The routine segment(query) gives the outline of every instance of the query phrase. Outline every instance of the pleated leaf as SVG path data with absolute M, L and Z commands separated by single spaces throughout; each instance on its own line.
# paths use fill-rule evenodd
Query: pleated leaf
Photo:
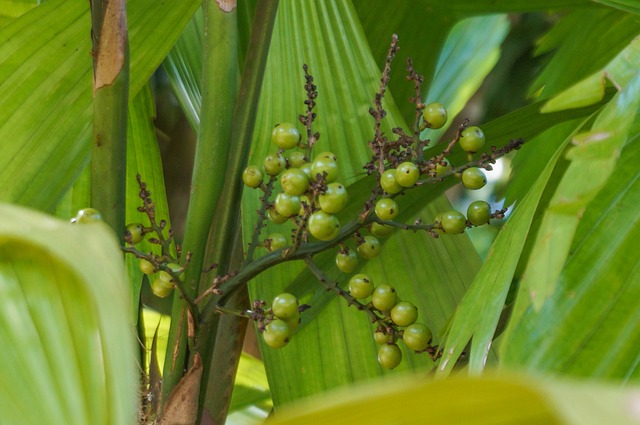
M 23 204 L 51 211 L 83 170 L 89 159 L 92 112 L 91 104 L 92 76 L 89 6 L 87 2 L 78 0 L 67 1 L 51 0 L 14 20 L 0 30 L 0 96 L 3 100 L 3 107 L 0 113 L 0 148 L 4 154 L 0 157 L 0 200 Z M 160 3 L 149 0 L 131 2 L 128 8 L 128 18 L 131 52 L 131 91 L 132 97 L 144 86 L 178 36 L 197 6 L 197 1 L 177 1 Z
M 104 224 L 73 225 L 21 207 L 0 204 L 0 343 L 3 348 L 0 352 L 0 393 L 0 416 L 6 424 L 126 424 L 135 422 L 138 389 L 134 342 L 130 318 L 129 290 L 120 250 L 111 231 Z

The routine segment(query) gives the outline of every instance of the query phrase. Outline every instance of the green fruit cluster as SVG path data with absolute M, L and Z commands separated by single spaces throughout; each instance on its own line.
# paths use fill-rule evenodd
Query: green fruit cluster
M 297 328 L 301 319 L 298 300 L 295 296 L 289 293 L 282 293 L 275 297 L 270 308 L 273 314 L 273 319 L 267 323 L 262 334 L 263 339 L 267 345 L 273 348 L 282 348 L 288 344 L 293 333 Z
M 485 201 L 479 200 L 471 203 L 468 208 L 466 217 L 461 212 L 453 210 L 439 214 L 435 221 L 446 234 L 459 234 L 464 232 L 469 225 L 480 226 L 489 223 L 491 216 L 491 206 Z

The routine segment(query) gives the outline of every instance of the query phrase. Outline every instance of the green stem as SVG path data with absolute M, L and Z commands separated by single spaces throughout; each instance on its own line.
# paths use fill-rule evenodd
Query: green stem
M 203 5 L 204 24 L 202 102 L 200 126 L 198 136 L 183 248 L 183 252 L 190 252 L 192 256 L 185 278 L 185 289 L 192 297 L 197 294 L 202 271 L 204 267 L 205 251 L 214 214 L 224 188 L 234 107 L 237 97 L 238 75 L 237 18 L 235 9 L 230 12 L 222 10 L 214 0 L 204 0 Z M 182 315 L 186 305 L 177 294 L 174 301 L 167 353 L 167 359 L 174 360 L 165 362 L 163 381 L 163 400 L 167 399 L 169 394 L 181 378 L 186 367 L 187 355 L 186 329 L 182 329 L 186 324 L 178 320 Z
M 91 2 L 92 26 L 92 38 L 94 58 L 94 135 L 91 165 L 91 206 L 101 212 L 105 222 L 111 226 L 119 237 L 123 239 L 125 192 L 127 119 L 129 82 L 129 58 L 125 0 L 95 0 Z

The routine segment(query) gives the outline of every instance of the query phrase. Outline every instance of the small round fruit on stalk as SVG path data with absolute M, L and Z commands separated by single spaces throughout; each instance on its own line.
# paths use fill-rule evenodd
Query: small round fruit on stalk
M 311 171 L 311 176 L 312 180 L 316 181 L 318 174 L 322 175 L 326 172 L 325 182 L 330 183 L 336 181 L 339 173 L 339 169 L 336 160 L 331 158 L 335 158 L 335 155 L 328 153 L 324 153 L 317 156 L 314 160 L 312 164 Z
M 391 169 L 384 171 L 380 178 L 380 184 L 382 188 L 386 193 L 391 194 L 396 194 L 400 192 L 404 189 L 396 180 L 396 169 Z
M 287 293 L 283 293 L 276 296 L 273 301 L 271 306 L 273 314 L 280 319 L 285 320 L 295 316 L 299 312 L 298 307 L 299 306 L 297 298 L 293 294 Z
M 301 322 L 301 316 L 300 312 L 298 312 L 293 316 L 284 320 L 287 324 L 288 325 L 291 332 L 292 333 L 296 330 Z
M 376 343 L 381 344 L 387 344 L 393 341 L 389 334 L 379 330 L 374 331 L 374 339 Z
M 338 235 L 340 228 L 339 220 L 333 215 L 320 210 L 314 213 L 309 217 L 308 226 L 309 232 L 316 238 L 322 241 L 329 241 L 334 239 Z
M 443 158 L 441 161 L 436 164 L 435 173 L 436 173 L 436 177 L 439 177 L 446 172 L 452 170 L 452 167 L 450 162 L 447 158 Z
M 463 233 L 466 227 L 466 219 L 463 214 L 457 211 L 449 211 L 440 215 L 440 222 L 443 229 L 445 233 L 450 234 L 458 234 Z
M 364 236 L 362 241 L 357 247 L 357 251 L 360 256 L 365 259 L 370 259 L 375 257 L 379 255 L 381 250 L 381 246 L 379 240 L 375 236 L 371 235 Z
M 73 223 L 82 224 L 94 223 L 103 221 L 103 217 L 99 211 L 93 208 L 85 208 L 80 210 L 79 210 L 76 216 L 72 221 Z
M 406 327 L 403 332 L 403 339 L 405 344 L 408 348 L 416 351 L 420 351 L 424 350 L 428 347 L 429 343 L 432 338 L 432 332 L 426 325 L 422 323 L 416 322 Z
M 401 363 L 402 357 L 402 353 L 399 347 L 395 344 L 384 344 L 379 347 L 378 352 L 378 360 L 381 366 L 386 369 L 392 369 L 396 367 Z
M 349 273 L 354 272 L 358 265 L 358 259 L 357 255 L 354 250 L 349 249 L 345 252 L 338 252 L 336 256 L 336 264 L 339 270 L 345 273 Z
M 249 166 L 245 168 L 242 175 L 243 183 L 247 186 L 251 188 L 255 188 L 259 187 L 263 180 L 263 174 L 261 170 L 257 166 L 253 165 L 249 165 Z
M 424 108 L 423 113 L 423 118 L 426 124 L 427 128 L 435 129 L 439 129 L 443 127 L 447 121 L 448 115 L 446 109 L 441 103 L 435 102 L 429 104 Z
M 280 192 L 276 197 L 274 204 L 276 211 L 281 215 L 285 217 L 290 217 L 299 214 L 301 206 L 301 202 L 298 196 L 291 195 L 285 192 Z
M 173 283 L 168 282 L 163 280 L 160 276 L 151 282 L 151 287 L 153 294 L 161 298 L 165 298 L 170 294 L 174 287 Z
M 288 219 L 288 217 L 284 216 L 277 212 L 277 210 L 272 205 L 267 211 L 267 217 L 272 223 L 277 224 L 281 224 L 285 223 Z
M 373 292 L 371 301 L 374 307 L 381 312 L 385 312 L 391 310 L 395 306 L 398 301 L 398 296 L 396 290 L 392 287 L 386 284 L 382 284 L 375 287 Z
M 470 126 L 463 131 L 460 138 L 459 143 L 462 149 L 470 153 L 474 153 L 481 149 L 485 142 L 485 136 L 483 132 L 479 127 L 475 126 Z
M 328 184 L 324 194 L 319 195 L 318 199 L 320 207 L 325 212 L 333 214 L 337 213 L 343 210 L 347 203 L 348 199 L 348 194 L 346 189 L 342 183 L 334 182 Z
M 374 289 L 374 285 L 372 279 L 368 275 L 360 273 L 353 276 L 351 278 L 348 285 L 349 287 L 349 291 L 354 298 L 361 300 L 367 298 L 372 294 Z
M 408 326 L 412 324 L 417 320 L 418 312 L 416 306 L 409 302 L 405 301 L 400 301 L 392 308 L 390 312 L 390 316 L 392 320 L 396 325 L 401 326 Z
M 470 167 L 472 168 L 465 169 L 462 174 L 462 183 L 467 189 L 476 190 L 480 189 L 486 185 L 487 181 L 486 176 L 482 170 L 476 167 Z
M 267 251 L 271 252 L 288 246 L 288 242 L 285 236 L 279 233 L 273 233 L 268 236 L 269 243 L 267 246 Z
M 134 245 L 142 241 L 144 237 L 144 226 L 139 223 L 131 223 L 126 226 L 125 235 L 125 241 L 129 243 Z
M 485 201 L 479 200 L 480 201 L 475 201 L 470 204 L 467 211 L 467 218 L 471 224 L 476 226 L 480 226 L 488 223 L 490 219 L 491 215 L 491 209 L 489 204 Z
M 283 156 L 279 153 L 273 153 L 275 154 L 270 154 L 266 156 L 263 162 L 263 166 L 267 174 L 272 176 L 276 176 L 285 169 L 286 162 Z
M 289 153 L 285 156 L 287 167 L 292 168 L 300 168 L 304 164 L 308 162 L 305 156 L 304 152 L 298 151 L 294 151 Z
M 147 275 L 153 274 L 156 270 L 155 271 L 155 266 L 149 261 L 143 258 L 141 258 L 139 262 L 139 267 L 142 272 L 143 273 Z
M 291 330 L 289 326 L 286 322 L 282 320 L 276 319 L 267 324 L 263 333 L 264 340 L 267 345 L 273 348 L 281 348 L 287 345 L 290 339 L 291 334 Z
M 374 236 L 378 238 L 383 238 L 388 236 L 392 234 L 395 229 L 394 227 L 390 225 L 386 225 L 375 222 L 374 221 L 371 225 L 370 229 L 370 233 Z
M 392 220 L 399 214 L 399 209 L 398 205 L 396 201 L 390 198 L 382 198 L 377 201 L 374 210 L 377 216 L 382 220 Z
M 283 123 L 276 125 L 272 131 L 272 142 L 278 147 L 285 150 L 293 148 L 297 146 L 301 139 L 301 135 L 294 125 L 290 123 Z
M 399 185 L 406 188 L 414 186 L 418 180 L 420 176 L 420 172 L 416 164 L 412 162 L 404 162 L 397 167 L 395 174 L 396 180 Z
M 297 168 L 289 168 L 282 173 L 280 177 L 280 181 L 282 188 L 284 192 L 290 195 L 297 196 L 304 194 L 308 190 L 309 186 L 309 177 L 301 169 Z

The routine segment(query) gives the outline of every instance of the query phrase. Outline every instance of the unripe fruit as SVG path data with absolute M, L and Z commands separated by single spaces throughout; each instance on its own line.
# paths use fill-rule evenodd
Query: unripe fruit
M 301 321 L 301 315 L 298 311 L 296 314 L 284 320 L 287 324 L 288 325 L 291 332 L 292 333 L 297 329 Z
M 151 283 L 151 287 L 153 294 L 161 298 L 165 298 L 172 292 L 173 288 L 173 284 L 165 281 L 158 277 Z
M 287 163 L 287 167 L 292 168 L 299 168 L 304 164 L 307 162 L 304 152 L 298 151 L 294 151 L 287 154 L 285 158 Z
M 381 223 L 374 222 L 373 224 L 372 222 L 370 229 L 370 233 L 374 236 L 378 238 L 383 238 L 388 236 L 393 233 L 394 229 L 395 229 L 393 226 L 380 224 Z
M 144 236 L 144 228 L 142 224 L 138 223 L 134 223 L 126 225 L 125 236 L 125 240 L 130 243 L 135 245 L 143 240 Z
M 436 164 L 436 170 L 435 168 L 436 176 L 439 177 L 446 172 L 451 170 L 452 168 L 450 161 L 446 158 L 443 158 L 440 162 Z
M 408 348 L 416 351 L 421 351 L 427 348 L 430 341 L 432 337 L 432 332 L 425 324 L 421 323 L 413 323 L 404 329 L 403 334 L 403 339 L 405 343 Z
M 417 181 L 418 181 L 420 174 L 418 167 L 412 162 L 405 162 L 400 164 L 396 170 L 395 175 L 396 180 L 399 185 L 406 188 L 414 186 Z
M 263 180 L 263 174 L 258 167 L 254 165 L 249 165 L 243 172 L 242 178 L 244 184 L 249 187 L 254 188 L 259 187 Z
M 468 152 L 474 153 L 481 149 L 485 142 L 485 136 L 483 132 L 479 127 L 475 126 L 470 126 L 463 131 L 460 138 L 459 143 L 462 149 Z
M 374 339 L 376 343 L 381 344 L 385 344 L 389 343 L 391 339 L 389 335 L 385 333 L 380 331 L 376 331 L 375 333 L 374 331 Z
M 340 183 L 335 182 L 328 184 L 324 194 L 319 195 L 318 199 L 320 207 L 323 211 L 333 214 L 337 213 L 343 210 L 347 203 L 348 199 L 348 194 L 346 188 Z
M 416 321 L 418 316 L 418 311 L 415 305 L 409 302 L 405 301 L 400 301 L 392 308 L 390 312 L 390 316 L 392 320 L 396 325 L 401 326 L 406 326 L 410 325 Z
M 471 224 L 478 226 L 483 225 L 489 222 L 491 214 L 491 209 L 489 204 L 485 201 L 479 200 L 480 201 L 475 201 L 470 204 L 467 211 L 467 218 Z
M 299 166 L 299 169 L 305 173 L 309 178 L 311 181 L 312 179 L 312 163 L 306 162 Z
M 381 366 L 386 369 L 392 369 L 398 366 L 402 359 L 402 353 L 399 347 L 395 344 L 384 344 L 379 347 L 378 354 L 378 360 Z
M 298 308 L 298 301 L 296 297 L 292 294 L 288 293 L 282 293 L 274 298 L 272 305 L 272 313 L 280 319 L 286 320 L 295 317 L 299 313 Z
M 357 252 L 362 258 L 369 259 L 376 257 L 380 253 L 381 249 L 380 242 L 375 236 L 371 235 L 367 235 L 363 237 L 363 241 L 357 247 Z
M 172 284 L 175 283 L 175 278 L 169 273 L 163 270 L 162 269 L 159 273 L 158 277 L 163 281 L 168 284 Z M 168 263 L 166 266 L 170 268 L 174 273 L 177 273 L 180 269 L 181 268 L 179 264 L 173 263 Z M 184 273 L 183 273 L 179 276 L 180 280 L 184 278 Z
M 398 297 L 396 292 L 394 288 L 388 285 L 383 284 L 378 286 L 373 290 L 371 301 L 374 307 L 380 311 L 384 312 L 391 310 L 395 306 L 398 301 Z
M 458 234 L 463 233 L 466 227 L 466 219 L 463 214 L 457 211 L 448 211 L 450 212 L 443 213 L 440 217 L 440 222 L 444 231 L 449 234 Z
M 349 291 L 353 297 L 359 300 L 364 299 L 370 296 L 374 290 L 374 286 L 373 282 L 369 276 L 361 273 L 362 274 L 357 274 L 351 277 L 349 281 Z
M 284 216 L 277 212 L 278 211 L 274 208 L 276 207 L 271 207 L 267 210 L 267 214 L 268 218 L 272 223 L 277 224 L 281 224 L 285 223 L 288 219 L 288 217 Z
M 325 151 L 318 154 L 314 157 L 314 161 L 317 160 L 321 159 L 328 160 L 335 162 L 337 161 L 337 157 L 333 152 Z
M 318 157 L 313 161 L 311 169 L 311 176 L 312 180 L 317 181 L 317 175 L 322 175 L 326 172 L 325 181 L 328 183 L 334 182 L 338 178 L 338 174 L 339 170 L 336 161 L 331 159 L 327 156 L 323 157 Z
M 300 212 L 301 202 L 299 197 L 282 192 L 277 195 L 274 204 L 276 211 L 281 215 L 285 217 L 290 217 L 296 215 Z
M 155 267 L 152 263 L 145 259 L 141 258 L 139 262 L 139 267 L 142 272 L 143 273 L 147 275 L 153 274 L 155 271 Z
M 76 217 L 71 221 L 79 224 L 84 224 L 100 222 L 103 220 L 101 213 L 97 210 L 93 208 L 86 208 L 78 211 Z
M 287 323 L 282 320 L 276 319 L 266 325 L 263 335 L 264 340 L 267 345 L 273 348 L 281 348 L 287 345 L 290 339 L 291 334 L 291 330 Z
M 469 189 L 474 190 L 480 189 L 486 185 L 487 181 L 486 176 L 483 171 L 476 167 L 470 167 L 472 168 L 465 169 L 462 174 L 462 182 L 465 187 Z
M 308 225 L 309 232 L 316 238 L 323 241 L 328 241 L 334 239 L 338 234 L 340 229 L 340 225 L 339 221 L 336 217 L 321 210 L 314 212 L 309 218 Z
M 399 208 L 397 202 L 390 198 L 383 198 L 378 200 L 375 206 L 375 212 L 378 217 L 382 220 L 393 220 L 397 216 L 399 212 Z
M 358 258 L 354 250 L 349 250 L 346 252 L 339 252 L 336 256 L 336 264 L 339 270 L 345 273 L 349 273 L 353 272 L 357 268 L 358 262 Z
M 280 177 L 280 181 L 282 188 L 284 192 L 290 195 L 298 196 L 304 194 L 308 190 L 309 186 L 309 178 L 303 171 L 298 168 L 290 168 L 285 170 Z
M 294 125 L 290 123 L 282 123 L 275 126 L 272 132 L 272 140 L 274 144 L 280 148 L 285 150 L 294 148 L 298 144 L 301 139 L 301 135 Z
M 446 110 L 444 106 L 440 103 L 435 102 L 427 105 L 423 111 L 423 118 L 426 123 L 428 128 L 435 129 L 439 129 L 443 127 L 447 121 L 448 115 Z
M 265 157 L 263 164 L 264 169 L 267 174 L 273 176 L 278 175 L 281 171 L 285 169 L 286 162 L 282 155 L 278 153 L 273 153 L 275 154 L 270 154 Z
M 279 233 L 271 233 L 268 238 L 270 241 L 268 251 L 271 252 L 285 247 L 288 246 L 288 242 L 285 236 Z
M 386 193 L 391 194 L 396 194 L 402 191 L 403 187 L 397 182 L 396 177 L 396 169 L 391 169 L 384 171 L 380 178 L 380 184 L 382 188 Z

